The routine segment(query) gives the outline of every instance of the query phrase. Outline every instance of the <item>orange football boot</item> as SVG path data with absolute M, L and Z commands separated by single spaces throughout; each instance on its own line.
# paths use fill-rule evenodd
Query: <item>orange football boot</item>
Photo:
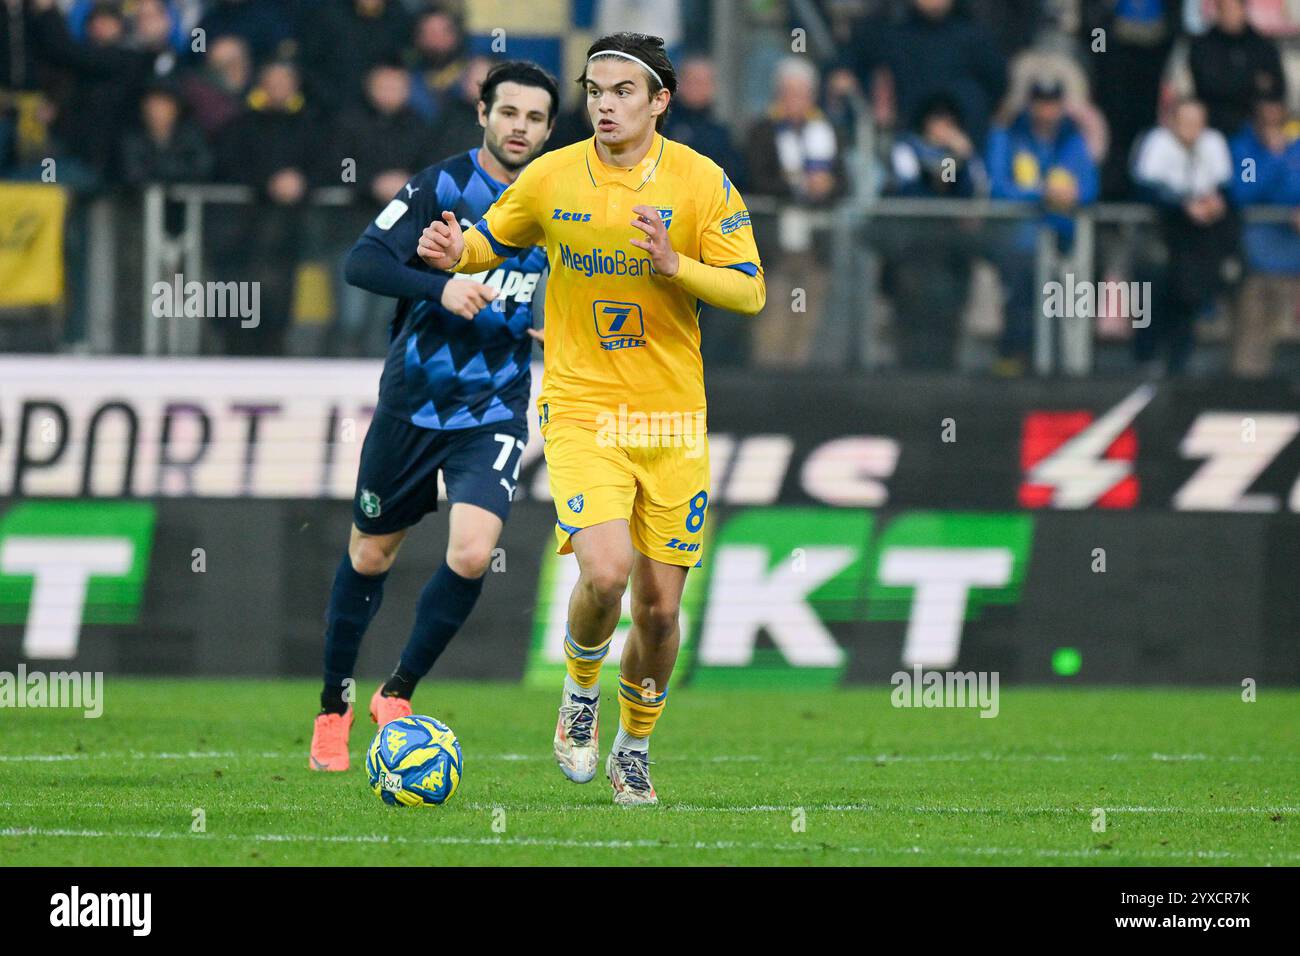
M 372 720 L 381 727 L 393 720 L 413 715 L 413 711 L 409 700 L 398 697 L 391 697 L 382 695 L 382 684 L 372 697 L 370 703 L 370 715 Z
M 321 713 L 315 719 L 311 745 L 309 766 L 311 770 L 340 772 L 348 770 L 350 764 L 348 746 L 349 733 L 354 717 L 353 709 L 349 706 L 345 714 Z

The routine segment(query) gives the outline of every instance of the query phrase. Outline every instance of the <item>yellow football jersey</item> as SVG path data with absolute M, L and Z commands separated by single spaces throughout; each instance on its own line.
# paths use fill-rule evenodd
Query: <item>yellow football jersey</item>
M 547 420 L 567 420 L 598 430 L 614 416 L 642 412 L 666 423 L 681 419 L 688 430 L 704 426 L 705 396 L 700 348 L 699 300 L 678 283 L 654 272 L 649 255 L 629 242 L 646 235 L 632 225 L 634 206 L 645 204 L 657 208 L 676 252 L 710 266 L 735 268 L 762 281 L 762 269 L 746 205 L 723 171 L 713 160 L 656 133 L 646 157 L 634 168 L 616 168 L 601 162 L 593 139 L 550 152 L 533 161 L 491 207 L 476 227 L 499 255 L 532 245 L 546 245 L 550 268 L 545 304 L 544 376 L 537 412 Z

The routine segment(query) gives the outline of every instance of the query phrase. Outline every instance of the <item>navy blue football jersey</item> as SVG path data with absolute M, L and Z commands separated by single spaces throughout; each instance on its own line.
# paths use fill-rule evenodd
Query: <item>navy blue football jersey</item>
M 484 274 L 455 275 L 432 269 L 421 261 L 416 252 L 420 234 L 431 221 L 440 220 L 443 210 L 451 211 L 466 230 L 478 221 L 508 185 L 491 177 L 479 164 L 477 148 L 436 163 L 415 175 L 368 227 L 357 244 L 377 241 L 392 251 L 400 263 L 454 281 L 469 279 L 495 287 L 498 296 L 470 321 L 444 309 L 436 297 L 398 300 L 387 358 L 380 384 L 378 410 L 428 429 L 444 430 L 461 429 L 525 418 L 530 389 L 530 369 L 534 295 L 547 263 L 545 248 L 531 246 Z

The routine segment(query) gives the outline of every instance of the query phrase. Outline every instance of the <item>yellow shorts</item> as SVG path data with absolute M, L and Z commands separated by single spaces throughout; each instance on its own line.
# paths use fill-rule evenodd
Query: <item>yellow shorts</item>
M 692 439 L 692 445 L 638 447 L 616 442 L 604 434 L 561 420 L 541 425 L 551 492 L 557 512 L 557 554 L 572 553 L 571 535 L 586 527 L 618 518 L 627 519 L 634 548 L 647 556 L 663 563 L 692 567 L 700 564 L 710 475 L 706 434 Z

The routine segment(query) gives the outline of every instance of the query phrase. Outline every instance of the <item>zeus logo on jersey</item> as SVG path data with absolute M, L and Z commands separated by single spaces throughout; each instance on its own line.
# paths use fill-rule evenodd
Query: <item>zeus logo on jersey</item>
M 617 250 L 613 253 L 606 253 L 600 248 L 584 253 L 576 252 L 564 243 L 560 243 L 561 265 L 590 278 L 597 275 L 605 276 L 636 277 L 652 274 L 653 270 L 650 259 L 646 257 L 631 257 L 623 250 Z
M 565 211 L 556 207 L 553 211 L 552 220 L 580 222 L 590 222 L 592 218 L 591 212 L 573 212 Z

